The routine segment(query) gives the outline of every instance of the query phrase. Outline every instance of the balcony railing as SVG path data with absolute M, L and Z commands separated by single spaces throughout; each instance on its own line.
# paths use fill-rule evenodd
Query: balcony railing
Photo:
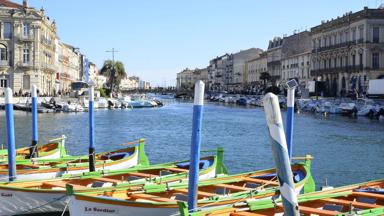
M 35 39 L 34 36 L 35 35 L 30 34 L 28 35 L 22 35 L 18 37 L 20 41 L 33 41 Z
M 9 67 L 10 65 L 8 60 L 0 60 L 0 67 Z
M 48 63 L 44 63 L 40 66 L 44 69 L 52 72 L 56 72 L 58 69 L 58 67 L 56 65 Z
M 29 68 L 33 67 L 33 63 L 31 62 L 19 62 L 16 64 L 18 67 L 25 68 Z
M 339 67 L 329 68 L 321 69 L 311 70 L 311 76 L 318 76 L 318 75 L 334 73 L 345 72 L 349 73 L 358 72 L 364 69 L 363 65 L 356 65 L 354 66 L 349 66 Z

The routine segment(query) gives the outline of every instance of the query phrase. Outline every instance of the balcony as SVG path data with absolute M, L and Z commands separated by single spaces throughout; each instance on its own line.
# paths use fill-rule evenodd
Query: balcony
M 30 69 L 33 68 L 33 63 L 31 62 L 19 62 L 15 65 L 17 65 L 17 67 L 26 69 Z
M 29 42 L 27 41 L 31 42 L 35 40 L 34 35 L 30 34 L 28 35 L 22 35 L 18 37 L 19 41 L 22 42 Z
M 50 63 L 43 63 L 41 66 L 42 69 L 48 71 L 52 72 L 56 72 L 58 69 L 59 68 L 55 65 Z
M 325 74 L 329 74 L 342 72 L 351 73 L 358 72 L 364 69 L 363 65 L 356 65 L 354 66 L 349 66 L 339 67 L 329 68 L 321 69 L 311 70 L 311 76 L 317 76 Z
M 5 68 L 10 66 L 9 61 L 7 60 L 0 60 L 0 68 Z

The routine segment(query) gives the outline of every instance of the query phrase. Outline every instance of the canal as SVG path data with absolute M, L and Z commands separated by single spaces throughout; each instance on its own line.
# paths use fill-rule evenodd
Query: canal
M 384 163 L 380 162 L 384 157 L 384 123 L 364 118 L 357 119 L 339 116 L 332 116 L 324 117 L 320 115 L 306 114 L 296 114 L 294 132 L 294 156 L 313 155 L 313 173 L 318 187 L 324 184 L 325 178 L 332 187 L 380 178 L 384 178 Z M 146 151 L 152 163 L 159 163 L 171 161 L 189 159 L 192 111 L 192 104 L 188 102 L 169 101 L 164 107 L 151 109 L 117 110 L 99 110 L 95 113 L 96 141 L 96 151 L 107 151 L 122 147 L 120 144 L 142 138 L 146 139 Z M 208 103 L 204 110 L 202 149 L 209 150 L 221 146 L 225 148 L 225 162 L 231 173 L 236 173 L 267 168 L 274 166 L 264 113 L 261 108 L 249 108 Z M 67 138 L 67 148 L 70 154 L 77 155 L 88 154 L 88 113 L 52 113 L 39 115 L 40 138 L 42 142 L 65 134 Z M 15 112 L 16 143 L 18 147 L 29 145 L 31 134 L 31 113 Z M 5 142 L 5 113 L 0 111 L 0 144 Z

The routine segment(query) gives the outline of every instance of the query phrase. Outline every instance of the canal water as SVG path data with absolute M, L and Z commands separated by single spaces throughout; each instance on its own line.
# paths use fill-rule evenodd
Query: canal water
M 318 187 L 324 184 L 325 178 L 331 186 L 337 186 L 370 180 L 384 177 L 384 122 L 362 118 L 357 119 L 339 116 L 332 116 L 324 117 L 320 115 L 306 114 L 295 114 L 294 133 L 294 156 L 313 155 L 313 173 Z M 192 118 L 192 104 L 188 102 L 169 101 L 164 107 L 149 109 L 119 110 L 99 110 L 95 113 L 96 151 L 107 151 L 122 147 L 120 144 L 142 138 L 146 139 L 146 151 L 152 164 L 172 161 L 189 159 Z M 212 150 L 221 145 L 225 150 L 225 162 L 231 174 L 268 168 L 274 166 L 264 113 L 262 108 L 249 108 L 234 106 L 226 106 L 214 103 L 208 103 L 204 108 L 202 150 Z M 48 139 L 57 137 L 63 134 L 67 135 L 67 148 L 70 154 L 77 155 L 88 154 L 88 113 L 51 113 L 49 114 L 39 114 L 40 140 L 45 143 Z M 31 113 L 15 112 L 16 143 L 18 147 L 30 145 L 31 135 Z M 0 111 L 0 144 L 5 142 L 5 113 Z

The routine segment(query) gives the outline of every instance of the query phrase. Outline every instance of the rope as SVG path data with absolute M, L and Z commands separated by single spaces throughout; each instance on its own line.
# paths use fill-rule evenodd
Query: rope
M 69 201 L 67 202 L 63 211 L 61 215 L 61 216 L 65 216 L 64 215 L 69 204 L 71 200 L 67 200 Z
M 41 208 L 52 203 L 59 201 L 68 196 L 66 195 L 64 195 L 58 198 L 53 199 L 53 200 L 39 206 L 28 209 L 17 213 L 18 214 L 29 213 L 29 212 L 34 210 L 37 209 Z M 64 213 L 66 208 L 65 208 L 63 213 Z M 69 202 L 68 202 L 66 206 L 67 206 Z

